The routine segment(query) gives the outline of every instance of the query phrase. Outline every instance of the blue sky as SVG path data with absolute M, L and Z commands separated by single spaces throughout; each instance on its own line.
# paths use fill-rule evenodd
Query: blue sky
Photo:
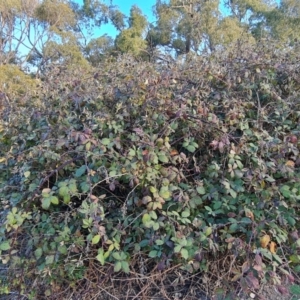
M 133 5 L 137 5 L 142 11 L 143 13 L 149 17 L 151 17 L 152 13 L 152 7 L 155 3 L 157 1 L 153 0 L 146 0 L 142 1 L 134 0 L 114 0 L 112 1 L 113 5 L 117 5 L 123 13 L 128 16 L 130 11 L 130 9 Z
M 142 11 L 144 15 L 146 15 L 149 22 L 153 22 L 155 19 L 152 12 L 152 7 L 156 2 L 156 0 L 112 0 L 112 5 L 116 5 L 126 16 L 129 16 L 131 7 L 136 4 Z M 118 33 L 115 29 L 113 25 L 109 24 L 105 25 L 102 25 L 99 30 L 98 29 L 96 35 L 99 36 L 106 34 L 110 36 L 115 37 Z M 82 5 L 83 1 L 81 0 L 74 0 Z M 103 2 L 107 3 L 105 4 L 110 4 L 108 0 L 107 0 Z
M 152 6 L 155 4 L 156 0 L 146 0 L 142 1 L 134 0 L 113 0 L 111 4 L 118 6 L 121 11 L 127 16 L 129 16 L 131 7 L 136 4 L 142 11 L 144 15 L 146 15 L 149 22 L 154 21 L 154 17 L 152 11 Z M 118 33 L 112 25 L 108 24 L 109 25 L 105 25 L 100 28 L 100 35 L 108 33 L 107 34 L 113 37 Z

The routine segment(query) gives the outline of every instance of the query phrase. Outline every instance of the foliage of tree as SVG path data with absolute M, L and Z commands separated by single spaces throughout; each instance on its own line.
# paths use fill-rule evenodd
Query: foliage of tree
M 178 54 L 184 54 L 192 51 L 197 53 L 206 52 L 212 52 L 219 48 L 225 48 L 233 44 L 238 40 L 241 42 L 249 41 L 256 42 L 262 38 L 271 37 L 280 41 L 292 40 L 298 36 L 299 30 L 299 6 L 298 1 L 281 1 L 280 5 L 271 0 L 238 0 L 224 1 L 216 0 L 204 1 L 194 0 L 190 1 L 178 0 L 165 1 L 157 0 L 155 7 L 155 13 L 157 17 L 157 23 L 151 26 L 147 38 L 150 47 L 165 46 L 170 50 L 174 51 Z M 222 4 L 228 12 L 225 13 L 220 10 Z
M 282 0 L 279 6 L 274 10 L 270 12 L 265 14 L 267 26 L 271 29 L 271 36 L 275 39 L 281 42 L 292 42 L 300 38 L 300 5 L 299 1 L 295 0 Z
M 140 55 L 146 49 L 147 45 L 144 35 L 146 28 L 147 24 L 147 20 L 145 16 L 143 16 L 142 12 L 137 6 L 133 6 L 130 11 L 130 16 L 128 22 L 128 28 L 121 31 L 119 35 L 116 38 L 115 42 L 117 50 L 121 51 L 121 53 L 128 53 L 132 54 L 136 56 Z
M 132 7 L 126 27 L 126 17 L 117 7 L 98 0 L 85 0 L 82 5 L 71 1 L 61 0 L 26 1 L 16 0 L 3 0 L 0 5 L 1 12 L 0 19 L 1 38 L 0 43 L 1 50 L 0 63 L 11 63 L 18 64 L 23 70 L 27 62 L 42 72 L 49 64 L 66 61 L 70 64 L 81 63 L 87 67 L 88 61 L 93 65 L 97 64 L 97 59 L 103 60 L 103 56 L 116 55 L 116 50 L 122 53 L 130 53 L 141 58 L 151 58 L 158 50 L 163 54 L 179 55 L 191 52 L 198 54 L 205 52 L 212 53 L 217 49 L 224 49 L 232 46 L 237 41 L 242 42 L 249 41 L 256 43 L 262 38 L 270 38 L 283 42 L 288 41 L 292 42 L 299 38 L 299 3 L 295 0 L 282 0 L 279 5 L 276 1 L 268 0 L 249 0 L 245 1 L 237 0 L 224 1 L 216 0 L 193 0 L 189 1 L 179 0 L 164 1 L 157 0 L 154 9 L 157 21 L 149 25 L 142 11 L 136 6 Z M 113 44 L 111 37 L 94 37 L 93 32 L 100 26 L 110 21 L 119 32 Z
M 113 38 L 109 36 L 105 35 L 101 36 L 101 37 L 93 39 L 89 42 L 85 48 L 85 53 L 87 57 L 87 59 L 91 64 L 95 66 L 100 62 L 110 55 L 114 55 L 116 51 Z

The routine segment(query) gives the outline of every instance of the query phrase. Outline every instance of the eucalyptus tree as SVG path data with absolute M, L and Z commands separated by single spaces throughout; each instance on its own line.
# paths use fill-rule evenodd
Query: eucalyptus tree
M 266 25 L 269 30 L 271 37 L 281 42 L 290 42 L 292 46 L 292 44 L 300 38 L 300 0 L 281 0 L 280 4 L 271 12 L 265 14 L 266 21 Z
M 119 35 L 116 36 L 115 43 L 116 49 L 122 53 L 130 53 L 135 56 L 142 56 L 147 47 L 147 43 L 145 39 L 145 35 L 148 23 L 147 18 L 143 15 L 141 10 L 136 6 L 132 6 L 130 11 L 130 15 L 128 21 L 128 28 L 122 30 Z
M 238 15 L 234 15 L 234 7 L 229 15 L 224 15 L 220 8 L 221 0 L 171 0 L 165 3 L 161 0 L 157 0 L 154 9 L 157 20 L 156 25 L 150 28 L 147 38 L 148 44 L 152 47 L 164 47 L 167 49 L 175 51 L 177 55 L 189 53 L 191 51 L 198 53 L 209 52 L 213 52 L 216 48 L 228 45 L 242 39 L 249 40 L 253 39 L 248 26 L 242 22 L 242 14 Z M 230 3 L 222 3 L 228 6 Z
M 41 42 L 44 32 L 40 28 L 38 31 L 39 25 L 35 13 L 39 4 L 39 0 L 28 0 L 24 1 L 20 0 L 1 0 L 0 3 L 0 64 L 18 63 L 22 63 L 27 60 L 27 55 L 35 49 L 38 49 L 39 42 Z

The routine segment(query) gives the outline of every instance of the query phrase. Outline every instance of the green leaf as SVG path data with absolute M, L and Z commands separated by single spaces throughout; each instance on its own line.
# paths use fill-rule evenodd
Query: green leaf
M 129 154 L 127 155 L 132 157 L 136 155 L 136 151 L 134 149 L 130 149 L 128 153 Z
M 169 191 L 167 186 L 163 186 L 163 188 L 162 186 L 159 193 L 160 197 L 162 197 L 164 199 L 168 199 L 172 196 L 171 195 L 170 191 Z
M 43 198 L 42 201 L 42 208 L 46 210 L 48 210 L 50 206 L 51 202 L 51 198 L 49 197 L 45 198 Z
M 51 196 L 50 199 L 52 204 L 57 205 L 59 204 L 59 199 L 55 196 Z
M 197 196 L 194 197 L 190 200 L 196 204 L 194 205 L 201 205 L 203 202 L 201 197 Z
M 54 261 L 54 255 L 48 255 L 50 256 L 46 256 L 45 263 L 47 265 L 52 264 Z
M 1 243 L 0 246 L 0 250 L 5 251 L 9 250 L 10 249 L 10 245 L 8 241 L 5 241 Z
M 168 157 L 164 154 L 162 154 L 158 155 L 159 162 L 160 161 L 164 163 L 167 163 L 169 161 Z
M 219 209 L 222 205 L 222 202 L 220 201 L 216 201 L 213 206 L 214 211 L 215 210 Z
M 77 190 L 76 181 L 72 181 L 69 185 L 69 187 L 68 185 L 70 193 L 72 193 L 72 194 L 77 192 Z
M 190 216 L 190 210 L 189 209 L 185 209 L 181 214 L 182 217 L 185 218 L 186 218 Z
M 235 198 L 237 197 L 237 193 L 232 189 L 229 189 L 229 192 L 232 197 Z
M 152 219 L 156 220 L 158 218 L 156 212 L 154 211 L 150 211 L 149 214 L 151 218 Z
M 270 251 L 266 249 L 262 248 L 259 248 L 262 255 L 267 258 L 271 261 L 272 261 L 272 255 Z
M 204 207 L 208 212 L 212 212 L 212 209 L 208 206 L 204 206 Z
M 95 235 L 92 239 L 92 244 L 94 245 L 99 243 L 101 237 L 98 233 L 98 235 Z
M 291 285 L 289 289 L 291 294 L 296 295 L 300 295 L 300 285 L 298 285 L 294 284 L 296 285 Z
M 89 151 L 91 146 L 91 142 L 87 142 L 85 146 L 86 150 Z
M 103 138 L 101 141 L 102 144 L 105 145 L 105 146 L 110 144 L 110 139 L 106 138 Z
M 144 247 L 149 245 L 149 240 L 143 240 L 139 243 L 140 247 Z
M 122 268 L 122 269 L 125 273 L 129 273 L 130 271 L 129 267 L 129 263 L 127 261 L 123 261 L 121 262 Z
M 292 263 L 296 264 L 300 263 L 300 255 L 292 254 L 294 255 L 290 255 L 289 258 L 289 259 Z
M 67 196 L 66 194 L 63 198 L 64 205 L 65 203 L 66 205 L 70 203 L 70 200 L 71 198 L 69 194 Z
M 120 252 L 120 256 L 121 260 L 126 260 L 127 258 L 127 256 L 125 252 Z
M 198 193 L 198 194 L 203 195 L 206 193 L 205 188 L 202 186 L 198 187 L 196 189 Z
M 75 177 L 81 177 L 86 171 L 86 166 L 84 165 L 82 166 L 76 170 L 75 175 Z
M 102 266 L 105 264 L 104 251 L 102 248 L 98 250 L 98 256 L 97 254 L 96 259 L 100 262 Z
M 61 197 L 65 197 L 64 196 L 69 194 L 69 188 L 67 186 L 63 186 L 61 187 L 60 187 L 58 192 Z
M 175 254 L 176 253 L 179 253 L 181 251 L 182 247 L 181 245 L 176 245 L 174 249 Z
M 191 144 L 187 146 L 186 149 L 190 152 L 192 153 L 195 152 L 196 148 L 192 145 Z
M 153 223 L 152 227 L 154 231 L 158 230 L 159 228 L 159 223 Z
M 236 223 L 232 224 L 231 224 L 229 228 L 229 232 L 232 233 L 236 232 L 238 229 L 238 224 Z
M 158 256 L 158 251 L 157 250 L 153 250 L 149 252 L 148 256 L 151 258 L 159 257 Z
M 81 182 L 80 187 L 82 192 L 84 193 L 88 191 L 89 191 L 90 187 L 90 186 L 87 182 L 83 181 L 85 182 Z
M 290 187 L 286 185 L 285 185 L 281 187 L 280 190 L 282 194 L 285 198 L 290 198 L 291 194 Z
M 277 261 L 278 262 L 281 264 L 283 263 L 282 259 L 275 253 L 272 254 L 273 256 Z
M 164 241 L 159 239 L 155 241 L 155 244 L 158 245 L 163 245 L 164 243 Z
M 150 190 L 152 194 L 153 192 L 153 194 L 157 192 L 157 189 L 155 187 L 151 186 L 150 185 L 149 191 Z
M 287 220 L 290 226 L 294 226 L 296 224 L 296 220 L 293 218 L 289 216 L 288 215 Z
M 122 260 L 121 256 L 120 256 L 119 252 L 115 252 L 111 255 L 117 260 Z
M 142 221 L 144 225 L 150 221 L 151 221 L 151 218 L 149 214 L 145 213 L 142 218 Z
M 188 251 L 184 248 L 182 248 L 180 252 L 182 257 L 185 259 L 188 259 Z
M 66 246 L 67 245 L 59 245 L 57 249 L 60 253 L 65 254 L 67 254 L 68 250 Z
M 114 272 L 118 272 L 122 269 L 122 265 L 121 261 L 117 261 L 116 263 L 115 261 L 114 268 Z
M 207 236 L 211 235 L 213 231 L 212 227 L 207 227 L 205 231 L 205 235 Z
M 43 251 L 42 248 L 37 248 L 34 253 L 37 260 L 38 259 L 42 256 Z

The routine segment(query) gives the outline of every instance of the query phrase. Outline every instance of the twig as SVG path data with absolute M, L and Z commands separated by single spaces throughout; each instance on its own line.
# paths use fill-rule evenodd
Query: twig
M 42 181 L 39 185 L 34 191 L 33 194 L 34 194 L 39 190 L 40 190 L 45 183 L 46 182 L 56 173 L 57 173 L 69 164 L 77 160 L 84 158 L 84 156 L 77 156 L 65 162 L 61 165 L 55 169 L 50 172 Z
M 126 212 L 126 204 L 129 198 L 129 197 L 140 184 L 137 184 L 128 194 L 122 208 L 123 217 L 125 216 Z

